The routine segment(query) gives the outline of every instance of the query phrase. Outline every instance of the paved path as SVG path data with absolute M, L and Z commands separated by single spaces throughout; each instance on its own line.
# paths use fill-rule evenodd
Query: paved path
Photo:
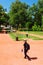
M 43 65 L 43 40 L 39 41 L 41 40 L 37 40 L 37 41 L 29 39 L 28 41 L 30 45 L 31 48 L 29 52 L 28 51 L 28 55 L 32 58 L 34 59 L 31 59 L 31 61 L 27 60 L 29 59 L 24 59 L 24 55 L 22 51 L 21 53 L 21 48 L 22 50 L 23 46 L 24 41 L 16 41 L 12 40 L 8 34 L 0 34 L 0 65 Z M 36 58 L 38 59 L 35 59 Z

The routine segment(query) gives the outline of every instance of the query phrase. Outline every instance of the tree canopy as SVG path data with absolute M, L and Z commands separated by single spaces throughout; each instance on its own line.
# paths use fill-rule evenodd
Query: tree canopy
M 6 25 L 9 18 L 8 14 L 5 12 L 5 10 L 1 4 L 0 7 L 0 26 L 1 24 Z
M 33 29 L 37 30 L 36 29 L 39 30 L 42 30 L 39 28 L 42 28 L 43 31 L 43 0 L 38 0 L 37 4 L 32 3 L 34 4 L 31 6 L 29 6 L 29 5 L 18 0 L 15 1 L 14 3 L 13 1 L 10 7 L 10 10 L 8 14 L 4 12 L 6 11 L 5 10 L 0 4 L 0 25 L 3 24 L 7 25 L 5 24 L 7 23 L 11 24 L 10 25 L 18 29 L 19 28 L 27 28 L 29 30 L 35 30 Z M 9 21 L 10 22 L 8 22 L 8 21 Z M 36 28 L 35 27 L 36 25 Z M 38 29 L 37 29 L 37 28 L 38 28 Z
M 24 3 L 20 3 L 22 2 L 16 0 L 15 2 L 11 4 L 10 13 L 10 23 L 14 26 L 18 25 L 17 26 L 18 29 L 19 25 L 20 23 L 21 25 L 21 27 L 25 27 L 25 23 L 27 20 L 27 13 L 28 5 Z M 13 22 L 13 23 L 12 24 L 12 22 Z

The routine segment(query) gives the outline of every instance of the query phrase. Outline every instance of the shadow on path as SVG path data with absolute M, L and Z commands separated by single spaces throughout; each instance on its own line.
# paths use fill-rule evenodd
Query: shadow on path
M 27 54 L 26 59 L 27 59 L 31 61 L 32 60 L 37 60 L 39 58 L 35 57 L 29 57 Z
M 35 60 L 39 58 L 36 57 L 32 57 L 31 59 Z

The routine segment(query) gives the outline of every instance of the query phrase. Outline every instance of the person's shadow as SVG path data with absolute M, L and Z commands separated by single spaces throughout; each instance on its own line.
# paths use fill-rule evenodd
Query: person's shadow
M 26 54 L 26 58 L 31 61 L 31 60 L 35 60 L 39 58 L 35 57 L 30 57 L 27 55 Z

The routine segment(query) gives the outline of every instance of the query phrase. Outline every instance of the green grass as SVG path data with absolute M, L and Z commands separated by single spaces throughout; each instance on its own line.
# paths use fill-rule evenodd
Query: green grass
M 33 39 L 34 40 L 43 40 L 43 38 L 36 37 L 34 36 L 30 36 L 29 34 L 29 38 Z
M 35 34 L 38 35 L 43 36 L 43 32 L 37 31 L 30 31 L 27 33 L 31 34 Z
M 21 32 L 26 32 L 30 34 L 36 34 L 42 36 L 43 36 L 43 31 L 23 31 Z
M 13 33 L 9 33 L 10 37 L 14 39 L 15 41 L 16 34 Z
M 9 33 L 11 37 L 12 37 L 15 41 L 17 36 L 19 39 L 20 40 L 22 40 L 26 38 L 26 35 L 24 34 L 13 33 Z
M 16 36 L 18 36 L 19 40 L 23 40 L 27 38 L 25 34 L 13 33 L 9 33 L 12 39 L 13 38 L 15 40 L 16 40 Z M 28 38 L 30 38 L 34 40 L 43 40 L 43 38 L 36 37 L 34 36 L 30 36 L 29 34 Z

